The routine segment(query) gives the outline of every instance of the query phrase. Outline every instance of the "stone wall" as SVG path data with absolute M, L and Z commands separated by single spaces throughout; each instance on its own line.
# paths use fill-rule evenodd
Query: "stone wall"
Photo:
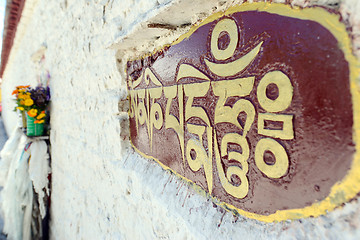
M 176 23 L 196 23 L 214 11 L 224 9 L 238 1 L 181 1 L 179 6 L 177 1 L 167 0 L 63 0 L 59 1 L 27 0 L 11 54 L 3 78 L 2 92 L 3 100 L 3 116 L 8 134 L 16 127 L 18 116 L 12 111 L 13 105 L 10 94 L 16 85 L 25 84 L 35 85 L 40 70 L 32 59 L 35 53 L 46 46 L 44 68 L 51 73 L 50 87 L 52 96 L 51 117 L 52 191 L 50 231 L 52 239 L 243 239 L 354 239 L 360 237 L 360 205 L 357 199 L 322 217 L 269 224 L 237 216 L 213 204 L 210 199 L 196 192 L 181 179 L 162 169 L 158 164 L 135 153 L 128 143 L 128 126 L 126 120 L 126 90 L 123 64 L 128 57 L 133 57 L 172 41 L 188 29 L 187 25 L 172 31 L 159 30 L 157 41 L 146 28 L 148 22 L 162 18 L 172 19 L 166 11 L 179 11 L 184 15 Z M 355 0 L 317 0 L 311 1 L 292 1 L 293 5 L 305 6 L 315 4 L 340 9 L 344 18 L 352 28 L 354 43 L 354 52 L 358 52 L 359 48 L 360 4 Z M 193 12 L 178 7 L 187 5 L 192 7 Z

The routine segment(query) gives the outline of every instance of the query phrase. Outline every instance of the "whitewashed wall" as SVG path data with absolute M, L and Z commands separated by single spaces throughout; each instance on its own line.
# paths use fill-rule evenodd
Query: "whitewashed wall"
M 181 180 L 165 171 L 155 163 L 136 154 L 129 146 L 126 136 L 128 131 L 124 114 L 125 108 L 118 109 L 118 101 L 127 97 L 124 80 L 119 72 L 115 55 L 120 59 L 132 55 L 137 55 L 144 51 L 144 46 L 155 46 L 148 35 L 138 41 L 146 44 L 136 49 L 116 43 L 142 28 L 144 23 L 177 1 L 168 0 L 27 0 L 22 20 L 4 77 L 2 88 L 4 110 L 3 115 L 8 133 L 16 126 L 18 116 L 12 112 L 11 92 L 16 84 L 35 84 L 37 72 L 30 58 L 43 44 L 47 45 L 45 66 L 51 74 L 52 111 L 51 116 L 52 172 L 51 239 L 256 239 L 360 239 L 360 204 L 355 200 L 327 215 L 316 218 L 268 224 L 240 217 L 236 217 L 213 204 L 209 199 L 196 193 Z M 339 4 L 344 17 L 353 27 L 354 38 L 359 37 L 360 15 L 360 3 L 356 0 L 346 0 Z M 220 9 L 231 5 L 232 1 L 184 1 L 200 11 L 196 14 L 187 16 L 192 23 L 208 15 L 215 5 Z M 336 7 L 337 1 L 325 0 L 311 1 L 299 0 L 292 3 L 304 6 L 310 3 Z M 162 43 L 173 40 L 181 31 L 163 37 Z

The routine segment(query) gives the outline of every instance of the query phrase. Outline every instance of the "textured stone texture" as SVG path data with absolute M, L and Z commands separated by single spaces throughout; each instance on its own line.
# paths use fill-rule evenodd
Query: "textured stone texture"
M 163 12 L 176 1 L 168 0 L 98 0 L 94 1 L 86 0 L 27 0 L 20 25 L 4 76 L 2 88 L 5 126 L 9 133 L 16 126 L 17 116 L 12 110 L 11 92 L 15 85 L 30 83 L 35 86 L 37 71 L 31 57 L 43 44 L 47 45 L 45 66 L 51 74 L 52 108 L 51 119 L 52 177 L 51 239 L 262 239 L 360 239 L 360 204 L 356 200 L 322 217 L 268 224 L 234 215 L 214 205 L 208 198 L 197 193 L 179 178 L 164 170 L 156 163 L 140 156 L 132 150 L 127 139 L 128 133 L 126 118 L 126 90 L 124 79 L 118 71 L 127 56 L 135 56 L 143 53 L 148 48 L 139 46 L 139 49 L 127 48 L 128 43 L 121 40 L 141 30 L 148 20 Z M 342 10 L 343 18 L 353 27 L 354 49 L 357 53 L 359 48 L 360 5 L 357 0 L 347 0 L 343 1 L 323 0 L 316 1 L 298 0 L 290 4 L 304 6 L 318 4 Z M 216 10 L 223 9 L 233 4 L 232 1 L 214 1 L 206 5 L 201 5 L 202 1 L 191 1 L 194 8 L 201 9 L 186 20 L 194 23 Z M 148 46 L 155 47 L 175 39 L 186 29 L 170 33 L 162 31 L 159 43 L 144 35 L 142 40 L 139 35 L 137 40 Z M 122 44 L 126 44 L 122 51 L 117 51 Z

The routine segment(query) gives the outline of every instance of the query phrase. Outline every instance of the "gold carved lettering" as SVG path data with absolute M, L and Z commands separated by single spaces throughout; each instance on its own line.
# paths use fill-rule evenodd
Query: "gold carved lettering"
M 229 58 L 234 54 L 238 44 L 238 38 L 239 40 L 238 33 L 238 27 L 236 23 L 233 19 L 225 18 L 217 23 L 214 28 L 212 32 L 211 39 L 210 48 L 213 55 L 217 60 L 224 60 Z M 219 49 L 218 46 L 218 41 L 219 37 L 222 32 L 227 32 L 229 36 L 230 40 L 230 42 L 228 45 L 225 49 Z
M 289 78 L 285 74 L 280 71 L 273 71 L 268 73 L 261 79 L 259 84 L 257 88 L 257 96 L 259 103 L 266 111 L 271 112 L 277 112 L 282 111 L 289 107 L 291 103 L 293 95 L 293 88 Z M 275 84 L 279 90 L 278 97 L 274 100 L 268 98 L 266 94 L 266 90 L 269 84 Z
M 270 138 L 262 138 L 257 144 L 255 150 L 255 158 L 256 166 L 267 176 L 271 178 L 279 178 L 285 175 L 289 167 L 289 163 L 288 156 L 283 146 L 276 141 Z M 264 153 L 267 151 L 272 152 L 276 159 L 275 164 L 271 165 L 266 163 L 264 160 Z
M 244 131 L 243 135 L 246 135 L 250 128 L 254 120 L 255 116 L 255 109 L 251 102 L 245 99 L 241 99 L 236 102 L 233 107 L 227 106 L 225 104 L 228 97 L 238 96 L 242 97 L 243 96 L 249 95 L 253 87 L 254 81 L 254 77 L 250 77 L 248 78 L 242 78 L 231 80 L 227 80 L 212 82 L 213 91 L 215 95 L 219 97 L 215 110 L 215 123 L 227 122 L 231 123 L 235 125 Z M 246 121 L 243 128 L 240 124 L 237 119 L 238 115 L 242 112 L 246 112 Z
M 216 23 L 211 35 L 210 49 L 215 61 L 204 59 L 209 71 L 225 79 L 213 81 L 206 73 L 187 63 L 180 64 L 175 78 L 176 84 L 172 86 L 163 86 L 155 74 L 150 68 L 146 68 L 138 79 L 131 84 L 130 95 L 130 117 L 135 119 L 137 129 L 146 123 L 150 141 L 150 148 L 152 149 L 154 128 L 159 130 L 163 127 L 174 130 L 178 137 L 184 166 L 189 166 L 192 171 L 196 172 L 203 168 L 210 195 L 213 188 L 214 169 L 216 169 L 222 186 L 226 192 L 237 198 L 245 198 L 249 190 L 249 182 L 248 178 L 250 150 L 247 135 L 255 121 L 256 109 L 252 102 L 244 97 L 249 96 L 254 87 L 255 80 L 254 76 L 239 78 L 232 77 L 247 68 L 259 54 L 263 42 L 258 43 L 253 49 L 238 59 L 226 63 L 234 54 L 238 45 L 239 33 L 238 26 L 234 20 L 227 18 Z M 258 134 L 266 136 L 257 143 L 255 149 L 255 163 L 259 170 L 270 178 L 280 178 L 287 173 L 289 165 L 289 159 L 285 149 L 279 142 L 273 139 L 290 140 L 294 138 L 293 115 L 278 113 L 290 107 L 293 95 L 293 87 L 287 75 L 280 71 L 273 71 L 266 74 L 259 82 L 256 92 L 257 100 L 266 113 L 258 113 Z M 211 91 L 218 97 L 215 107 L 213 124 L 210 120 L 209 112 L 203 107 L 194 105 L 195 98 L 204 97 Z M 226 133 L 218 142 L 215 124 L 230 123 L 242 130 L 241 134 L 237 133 Z M 278 89 L 278 95 L 276 99 L 271 99 L 265 94 L 269 84 L 275 84 Z M 219 49 L 218 41 L 223 31 L 228 34 L 230 41 L 225 49 Z M 272 166 L 264 161 L 264 156 L 267 151 L 272 153 L 277 161 Z M 267 121 L 281 123 L 281 129 L 272 129 L 264 123 Z M 195 83 L 181 83 L 181 79 L 194 78 L 201 81 Z M 239 123 L 238 118 L 241 113 L 246 113 L 246 119 L 243 125 Z M 231 106 L 227 106 L 227 100 L 232 97 L 239 98 Z M 162 97 L 166 97 L 166 106 L 162 106 L 156 101 Z M 192 136 L 185 144 L 185 129 Z M 200 123 L 192 123 L 191 118 L 200 119 Z M 231 147 L 235 145 L 241 148 L 241 153 Z M 223 164 L 226 158 L 231 163 Z M 145 84 L 147 89 L 140 89 Z M 178 107 L 172 107 L 176 102 Z M 215 167 L 212 165 L 215 158 Z M 172 113 L 173 109 L 178 113 Z
M 194 134 L 198 136 L 199 140 L 193 138 L 188 140 L 186 148 L 186 155 L 187 161 L 190 167 L 194 171 L 198 171 L 203 165 L 206 178 L 208 189 L 210 194 L 212 193 L 213 181 L 213 170 L 212 161 L 213 157 L 212 146 L 212 131 L 213 131 L 212 127 L 207 127 L 199 125 L 191 124 L 188 123 L 187 126 L 189 132 Z M 208 142 L 208 154 L 203 145 L 203 135 L 206 129 L 206 134 Z
M 231 76 L 235 75 L 236 74 L 244 69 L 252 62 L 259 52 L 262 44 L 262 42 L 261 42 L 251 51 L 247 54 L 240 58 L 232 62 L 228 63 L 215 63 L 205 59 L 205 62 L 209 69 L 217 75 L 222 77 Z
M 215 114 L 214 118 L 215 124 L 220 123 L 231 123 L 243 130 L 242 135 L 235 133 L 231 133 L 225 134 L 221 141 L 220 154 L 219 151 L 219 146 L 215 145 L 216 160 L 216 164 L 220 180 L 222 185 L 227 192 L 233 196 L 238 198 L 242 198 L 246 197 L 249 187 L 248 179 L 246 175 L 248 171 L 249 146 L 247 141 L 246 136 L 251 127 L 255 117 L 255 108 L 251 102 L 242 98 L 236 101 L 232 107 L 226 106 L 226 102 L 229 97 L 244 97 L 250 94 L 254 84 L 254 77 L 240 78 L 230 80 L 212 81 L 211 84 L 215 95 L 219 97 L 218 101 L 215 108 Z M 233 56 L 238 44 L 238 27 L 235 21 L 231 19 L 223 19 L 217 23 L 212 32 L 210 48 L 213 55 L 216 60 L 225 60 Z M 215 63 L 205 58 L 205 63 L 212 72 L 221 77 L 230 77 L 244 70 L 255 58 L 259 53 L 262 43 L 261 41 L 253 50 L 236 60 L 226 63 Z M 230 38 L 230 42 L 225 49 L 219 49 L 218 45 L 219 37 L 222 32 L 226 32 Z M 228 160 L 235 160 L 239 165 L 227 166 L 226 174 L 223 167 L 221 158 L 224 158 L 227 155 Z M 242 152 L 241 154 L 235 151 L 228 150 L 229 142 L 241 146 Z M 243 127 L 239 124 L 238 117 L 241 112 L 246 113 L 246 120 Z M 240 183 L 232 181 L 232 176 L 238 176 Z M 214 139 L 216 139 L 216 132 Z
M 136 81 L 133 82 L 132 87 L 136 87 L 140 85 L 143 80 L 147 86 L 151 83 L 157 86 L 155 88 L 141 89 L 130 89 L 130 102 L 131 100 L 130 109 L 130 117 L 135 117 L 136 121 L 136 126 L 138 130 L 140 124 L 141 125 L 146 124 L 150 141 L 150 146 L 152 149 L 153 135 L 153 129 L 154 127 L 159 130 L 163 125 L 163 112 L 160 104 L 155 102 L 155 100 L 160 98 L 162 94 L 162 85 L 153 72 L 147 67 L 145 70 Z M 149 103 L 151 98 L 151 104 Z
M 148 89 L 148 92 L 151 99 L 152 99 L 150 111 L 148 130 L 151 132 L 149 132 L 150 140 L 150 146 L 152 150 L 153 136 L 153 129 L 154 127 L 159 130 L 160 130 L 163 125 L 163 112 L 161 107 L 159 103 L 155 103 L 155 99 L 159 99 L 161 97 L 162 93 L 162 87 L 158 87 L 160 88 L 154 88 Z
M 238 134 L 234 133 L 230 133 L 225 135 L 222 139 L 221 144 L 221 157 L 217 147 L 215 148 L 216 154 L 216 164 L 218 171 L 219 177 L 222 185 L 227 192 L 231 195 L 237 198 L 243 198 L 247 195 L 249 188 L 249 184 L 248 179 L 246 175 L 248 172 L 248 163 L 247 161 L 249 157 L 249 146 L 246 138 Z M 229 160 L 235 160 L 242 167 L 236 166 L 228 166 L 226 173 L 226 175 L 221 162 L 221 158 L 226 156 L 227 155 Z M 242 148 L 242 153 L 234 151 L 228 151 L 228 144 L 230 143 L 237 144 Z M 233 183 L 231 178 L 234 174 L 236 176 L 240 179 L 240 183 Z M 216 132 L 215 134 L 215 140 L 216 138 Z
M 293 115 L 278 114 L 268 113 L 259 113 L 258 118 L 258 132 L 259 134 L 275 138 L 278 138 L 286 140 L 290 140 L 294 138 L 293 124 L 292 123 L 293 119 Z M 275 129 L 265 129 L 265 128 L 264 124 L 265 120 L 276 122 L 282 122 L 283 124 L 282 128 L 281 130 Z
M 182 154 L 182 158 L 184 162 L 185 160 L 184 147 L 184 116 L 183 95 L 183 86 L 181 85 L 176 85 L 168 87 L 163 87 L 165 96 L 167 98 L 167 102 L 165 116 L 165 125 L 166 129 L 173 129 L 176 133 L 179 139 L 180 146 Z M 176 97 L 177 96 L 178 98 L 179 114 L 179 118 L 178 118 L 172 114 L 170 114 L 170 110 L 171 104 Z
M 235 52 L 236 48 L 238 44 L 238 27 L 235 21 L 231 19 L 226 18 L 218 22 L 212 31 L 211 40 L 210 46 L 211 52 L 216 60 L 225 60 L 231 57 Z M 204 60 L 206 64 L 212 72 L 221 77 L 232 76 L 236 74 L 246 68 L 255 58 L 258 54 L 260 50 L 261 46 L 263 42 L 260 42 L 255 48 L 245 55 L 238 59 L 234 61 L 227 63 L 214 63 L 207 59 Z M 230 38 L 230 42 L 225 49 L 218 49 L 218 43 L 219 37 L 222 32 L 226 32 Z
M 186 103 L 185 114 L 185 120 L 188 121 L 193 117 L 198 118 L 205 122 L 206 126 L 197 125 L 189 123 L 186 124 L 189 132 L 194 134 L 198 136 L 199 140 L 194 139 L 190 139 L 187 143 L 186 150 L 186 155 L 190 168 L 194 171 L 198 171 L 200 167 L 198 162 L 200 162 L 204 167 L 205 174 L 208 186 L 209 192 L 210 194 L 212 192 L 213 178 L 212 160 L 213 156 L 212 149 L 212 129 L 211 125 L 210 120 L 205 110 L 201 107 L 194 107 L 193 104 L 194 97 L 200 97 L 205 96 L 208 91 L 210 86 L 210 82 L 203 82 L 201 83 L 197 83 L 184 85 L 184 90 L 185 94 L 188 98 Z M 206 130 L 208 144 L 207 148 L 209 153 L 207 154 L 205 149 L 203 145 L 203 135 Z M 190 151 L 193 151 L 196 156 L 193 160 L 190 155 Z
M 137 90 L 137 95 L 140 101 L 138 101 L 137 110 L 137 112 L 136 113 L 139 124 L 142 125 L 145 123 L 146 119 L 146 115 L 147 115 L 146 111 L 145 102 L 145 89 L 139 89 L 141 90 Z
M 293 87 L 289 78 L 285 74 L 280 71 L 273 71 L 268 73 L 261 79 L 257 88 L 257 95 L 260 106 L 270 113 L 259 113 L 258 120 L 258 133 L 267 136 L 286 140 L 290 140 L 294 138 L 293 121 L 293 115 L 275 114 L 275 112 L 279 112 L 288 108 L 291 103 L 293 95 Z M 255 151 L 255 162 L 257 167 L 267 176 L 271 178 L 279 178 L 286 175 L 289 164 L 287 153 L 281 144 L 270 138 L 264 138 L 257 143 Z M 278 90 L 278 96 L 274 99 L 267 98 L 266 89 L 271 84 L 275 84 Z M 265 120 L 276 122 L 282 122 L 283 124 L 282 129 L 265 129 Z M 267 164 L 264 160 L 264 155 L 267 150 L 274 154 L 276 161 L 274 165 Z

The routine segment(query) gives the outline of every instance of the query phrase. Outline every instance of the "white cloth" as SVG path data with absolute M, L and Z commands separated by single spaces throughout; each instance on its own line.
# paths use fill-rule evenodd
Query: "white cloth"
M 45 194 L 43 188 L 49 195 L 48 182 L 48 175 L 50 172 L 47 149 L 47 144 L 43 140 L 38 141 L 27 138 L 18 127 L 12 134 L 6 143 L 1 153 L 0 172 L 0 185 L 4 186 L 1 193 L 2 197 L 2 207 L 4 215 L 4 227 L 3 232 L 7 234 L 9 240 L 31 240 L 31 227 L 33 199 L 33 188 L 38 195 L 41 217 L 44 218 L 46 213 L 44 198 Z
M 41 217 L 42 219 L 45 217 L 46 213 L 44 198 L 45 195 L 43 190 L 44 188 L 48 196 L 49 196 L 48 180 L 48 176 L 50 172 L 49 161 L 49 157 L 47 151 L 47 144 L 43 141 L 34 141 L 31 146 L 29 150 L 30 150 L 31 156 L 29 163 L 29 175 L 33 185 L 35 191 L 38 195 L 39 204 Z

